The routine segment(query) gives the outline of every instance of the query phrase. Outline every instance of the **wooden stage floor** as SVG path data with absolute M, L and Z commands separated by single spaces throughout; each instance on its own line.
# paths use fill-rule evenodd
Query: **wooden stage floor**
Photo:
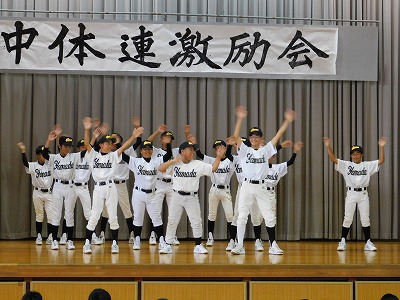
M 178 246 L 173 246 L 174 254 L 158 254 L 158 246 L 150 246 L 147 240 L 143 241 L 141 250 L 133 250 L 126 240 L 119 242 L 120 254 L 110 254 L 111 242 L 107 241 L 105 245 L 92 246 L 93 254 L 82 254 L 83 240 L 75 240 L 76 250 L 66 250 L 65 246 L 61 246 L 59 251 L 51 250 L 49 245 L 36 246 L 33 240 L 11 241 L 1 240 L 0 245 L 0 280 L 42 280 L 46 279 L 123 280 L 205 280 L 209 279 L 234 280 L 282 280 L 286 279 L 297 280 L 341 280 L 345 281 L 362 280 L 400 280 L 400 242 L 376 241 L 378 252 L 364 252 L 364 242 L 347 242 L 348 250 L 344 252 L 336 251 L 337 241 L 279 241 L 279 245 L 285 252 L 283 256 L 269 255 L 267 249 L 263 252 L 255 252 L 253 241 L 245 241 L 246 255 L 234 255 L 224 250 L 228 242 L 216 241 L 214 247 L 208 248 L 209 254 L 193 254 L 194 241 L 184 241 Z

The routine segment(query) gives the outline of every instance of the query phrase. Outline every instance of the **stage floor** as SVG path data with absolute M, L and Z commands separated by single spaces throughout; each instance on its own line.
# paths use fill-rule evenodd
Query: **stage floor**
M 150 246 L 147 240 L 143 241 L 141 250 L 132 250 L 132 246 L 125 240 L 119 242 L 120 254 L 111 254 L 111 242 L 107 241 L 105 245 L 98 246 L 92 245 L 93 254 L 82 254 L 83 240 L 75 240 L 76 250 L 68 250 L 62 245 L 58 251 L 51 250 L 50 245 L 36 246 L 33 240 L 11 241 L 1 240 L 0 245 L 0 280 L 37 280 L 49 278 L 56 279 L 79 278 L 87 280 L 109 279 L 116 280 L 169 280 L 173 279 L 188 280 L 218 279 L 225 280 L 282 280 L 286 279 L 297 280 L 342 280 L 346 281 L 361 280 L 400 280 L 400 242 L 375 241 L 378 252 L 367 252 L 363 250 L 364 242 L 347 242 L 348 251 L 342 252 L 336 251 L 337 241 L 278 241 L 279 245 L 284 251 L 284 256 L 269 255 L 266 242 L 264 252 L 255 252 L 253 241 L 246 241 L 245 245 L 246 255 L 233 255 L 225 250 L 227 241 L 216 241 L 214 246 L 208 248 L 209 254 L 193 254 L 194 241 L 182 241 L 181 245 L 173 247 L 174 254 L 158 254 L 158 246 Z

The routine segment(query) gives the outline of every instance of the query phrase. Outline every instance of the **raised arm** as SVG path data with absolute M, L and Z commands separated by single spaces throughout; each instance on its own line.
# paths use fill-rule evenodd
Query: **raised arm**
M 119 157 L 127 148 L 128 148 L 132 145 L 136 138 L 143 134 L 144 129 L 143 127 L 139 127 L 134 129 L 131 136 L 121 147 L 117 149 L 117 153 Z
M 22 156 L 22 161 L 25 167 L 29 168 L 29 166 L 26 155 L 26 148 L 23 142 L 19 142 L 17 145 L 19 148 L 21 152 Z
M 327 148 L 328 154 L 332 162 L 336 164 L 338 163 L 338 160 L 333 152 L 330 141 L 330 138 L 328 137 L 324 137 L 323 139 L 325 147 Z
M 225 155 L 226 149 L 225 147 L 219 147 L 216 152 L 216 158 L 212 166 L 212 172 L 216 172 L 219 166 L 221 160 L 224 155 Z
M 181 159 L 180 155 L 176 155 L 178 156 L 168 161 L 161 164 L 158 168 L 159 171 L 165 173 L 169 166 L 171 166 L 173 164 L 177 163 L 181 161 Z
M 160 134 L 167 130 L 167 125 L 164 124 L 160 124 L 156 131 L 153 132 L 147 139 L 147 140 L 151 141 L 155 141 L 153 140 Z
M 277 146 L 279 142 L 280 139 L 290 124 L 294 121 L 296 117 L 296 113 L 292 110 L 289 110 L 285 112 L 285 119 L 281 126 L 274 137 L 272 138 L 271 143 L 275 146 Z
M 385 144 L 386 146 L 387 140 L 385 137 L 381 137 L 378 142 L 379 148 L 379 157 L 378 164 L 380 165 L 384 163 L 385 160 L 384 149 Z
M 298 153 L 300 152 L 303 146 L 303 142 L 299 141 L 298 141 L 294 143 L 293 149 L 293 153 L 291 157 L 287 162 L 287 166 L 289 166 L 293 164 L 296 158 L 297 154 Z
M 242 142 L 240 135 L 240 131 L 243 121 L 247 116 L 247 112 L 248 113 L 245 107 L 243 106 L 239 106 L 237 107 L 236 108 L 236 122 L 233 137 L 235 139 L 235 143 L 237 144 L 238 148 Z
M 49 148 L 52 141 L 56 140 L 61 134 L 62 133 L 62 129 L 60 125 L 58 124 L 56 124 L 51 132 L 49 133 L 48 138 L 45 144 L 45 148 Z

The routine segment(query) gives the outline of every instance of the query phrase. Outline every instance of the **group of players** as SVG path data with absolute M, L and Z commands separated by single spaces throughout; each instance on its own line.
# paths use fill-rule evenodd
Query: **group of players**
M 215 157 L 204 155 L 201 151 L 196 139 L 190 132 L 190 127 L 186 125 L 184 131 L 187 139 L 177 148 L 172 148 L 173 135 L 164 124 L 146 140 L 141 140 L 143 129 L 138 118 L 133 119 L 133 133 L 125 143 L 117 132 L 107 136 L 108 126 L 86 117 L 83 121 L 86 136 L 77 143 L 78 152 L 72 154 L 73 138 L 61 134 L 61 127 L 57 125 L 49 134 L 46 144 L 36 148 L 37 162 L 28 162 L 25 153 L 26 149 L 22 142 L 18 144 L 27 173 L 31 174 L 33 189 L 33 200 L 36 216 L 37 244 L 42 244 L 42 227 L 45 210 L 47 217 L 49 234 L 46 241 L 53 250 L 59 250 L 59 244 L 66 244 L 67 250 L 74 250 L 75 246 L 72 240 L 75 203 L 79 196 L 87 223 L 83 253 L 88 254 L 92 253 L 91 244 L 104 244 L 106 223 L 110 224 L 112 244 L 110 253 L 119 253 L 117 205 L 121 207 L 130 233 L 129 242 L 133 244 L 133 251 L 141 248 L 141 233 L 146 209 L 152 221 L 152 231 L 148 242 L 155 246 L 158 237 L 160 255 L 173 253 L 172 245 L 180 244 L 175 233 L 184 209 L 187 213 L 195 240 L 194 253 L 207 254 L 207 247 L 214 246 L 214 230 L 218 207 L 220 201 L 224 210 L 229 230 L 229 240 L 226 250 L 237 255 L 245 254 L 244 239 L 247 216 L 251 214 L 255 238 L 254 251 L 263 251 L 264 247 L 261 238 L 261 225 L 264 219 L 269 238 L 269 254 L 276 255 L 283 254 L 275 239 L 276 215 L 276 185 L 296 158 L 296 154 L 301 150 L 303 143 L 286 141 L 279 145 L 279 141 L 288 127 L 295 119 L 296 113 L 290 110 L 285 113 L 284 121 L 272 140 L 265 144 L 262 131 L 259 127 L 252 127 L 247 138 L 240 137 L 241 124 L 248 114 L 246 108 L 239 106 L 236 110 L 236 123 L 233 137 L 214 141 Z M 331 160 L 339 166 L 338 171 L 344 175 L 349 189 L 346 199 L 342 236 L 337 250 L 346 250 L 345 238 L 348 234 L 356 204 L 363 213 L 362 223 L 366 240 L 365 250 L 377 250 L 370 240 L 369 227 L 369 201 L 366 189 L 370 177 L 384 160 L 383 149 L 387 139 L 379 139 L 380 159 L 366 169 L 364 165 L 357 172 L 357 165 L 365 163 L 361 160 L 352 162 L 353 175 L 346 178 L 344 169 L 348 167 L 335 157 L 330 146 L 330 138 L 324 138 Z M 201 176 L 208 176 L 212 179 L 208 200 L 207 244 L 202 244 L 203 226 L 198 192 Z M 293 155 L 287 162 L 276 164 L 271 163 L 277 151 L 293 145 Z M 134 174 L 135 180 L 132 196 L 132 214 L 126 185 L 130 169 Z M 238 182 L 238 188 L 234 207 L 231 195 L 230 182 L 235 171 Z M 168 221 L 165 234 L 162 216 L 163 198 L 168 204 Z M 58 154 L 49 154 L 49 148 L 52 141 L 58 141 Z M 64 217 L 61 239 L 57 238 L 64 204 Z M 153 140 L 160 134 L 161 148 L 153 147 Z M 94 184 L 91 197 L 89 191 L 89 180 L 91 174 Z M 94 232 L 99 220 L 101 229 L 98 238 Z M 352 155 L 359 150 L 362 159 L 362 147 L 352 150 Z M 136 153 L 138 147 L 140 152 L 139 158 Z M 361 183 L 359 176 L 365 178 Z

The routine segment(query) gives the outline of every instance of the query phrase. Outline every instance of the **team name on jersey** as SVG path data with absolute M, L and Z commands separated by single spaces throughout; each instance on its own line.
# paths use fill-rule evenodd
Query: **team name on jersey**
M 348 169 L 349 171 L 347 175 L 358 176 L 367 175 L 367 171 L 366 171 L 365 167 L 361 170 L 354 170 L 354 167 L 353 166 L 349 166 Z
M 230 171 L 230 167 L 228 166 L 224 168 L 218 168 L 215 173 L 229 173 Z
M 138 170 L 137 174 L 140 175 L 157 175 L 157 170 L 155 168 L 152 170 L 146 170 L 144 166 L 140 165 L 138 165 Z
M 277 173 L 273 175 L 268 174 L 266 177 L 267 180 L 278 180 L 278 174 Z
M 265 163 L 266 161 L 264 156 L 260 158 L 254 158 L 252 154 L 248 152 L 247 157 L 246 163 L 250 163 L 254 164 Z
M 99 162 L 99 158 L 95 158 L 94 161 L 93 169 L 94 168 L 112 168 L 112 165 L 110 161 L 104 162 L 106 163 L 101 163 Z
M 36 169 L 35 172 L 36 175 L 34 176 L 37 178 L 49 177 L 51 176 L 51 172 L 50 170 L 45 172 L 41 172 L 40 170 Z
M 239 164 L 235 164 L 235 167 L 236 173 L 242 173 L 243 170 L 242 169 Z
M 63 170 L 72 169 L 74 168 L 73 163 L 71 160 L 69 164 L 61 164 L 61 162 L 57 160 L 55 160 L 54 163 L 54 169 L 57 170 Z
M 76 165 L 76 169 L 81 170 L 89 170 L 89 164 L 87 163 L 83 164 L 78 164 Z
M 174 170 L 174 177 L 197 177 L 197 172 L 195 172 L 194 168 L 192 171 L 188 172 L 182 172 L 180 171 L 180 167 L 175 167 Z

